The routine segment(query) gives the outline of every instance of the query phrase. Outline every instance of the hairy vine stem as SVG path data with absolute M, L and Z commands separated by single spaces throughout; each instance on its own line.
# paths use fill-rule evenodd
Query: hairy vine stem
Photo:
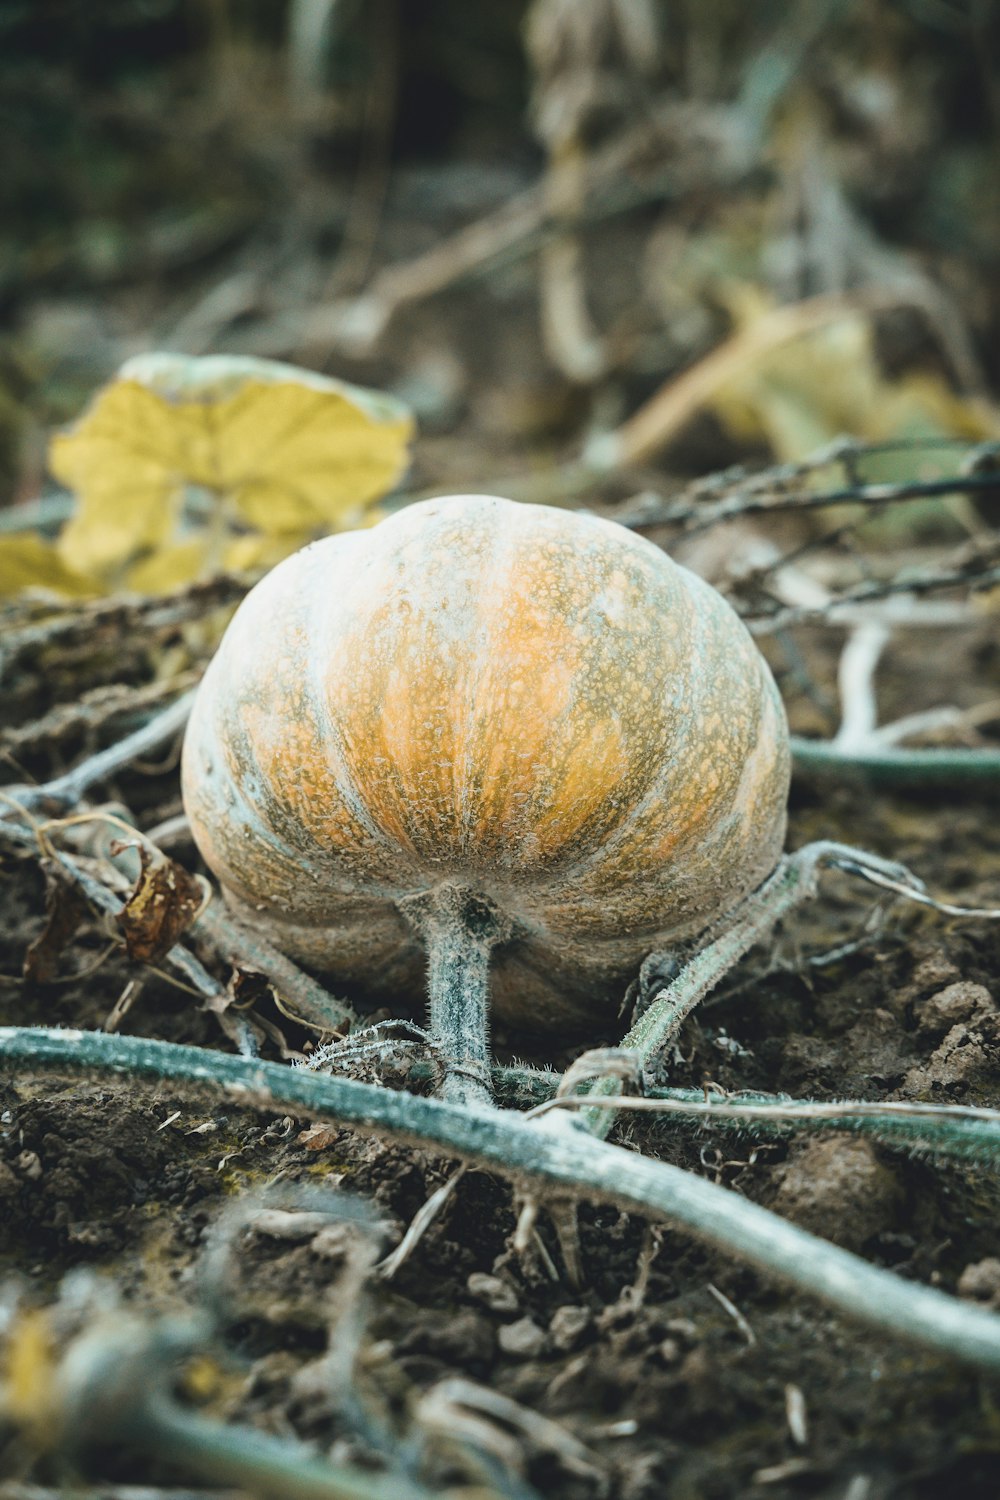
M 912 748 L 874 745 L 856 749 L 847 749 L 831 741 L 792 736 L 790 741 L 793 763 L 798 770 L 812 773 L 834 775 L 839 779 L 853 777 L 901 785 L 956 784 L 1000 781 L 1000 750 L 988 748 Z
M 9 798 L 27 811 L 42 810 L 54 813 L 64 812 L 76 806 L 90 789 L 182 733 L 189 717 L 195 693 L 193 689 L 179 696 L 174 703 L 129 735 L 90 757 L 65 774 L 39 786 L 11 786 L 4 789 Z
M 800 1229 L 733 1192 L 683 1170 L 593 1138 L 562 1119 L 557 1129 L 496 1109 L 471 1108 L 298 1069 L 146 1039 L 77 1031 L 17 1027 L 0 1029 L 0 1066 L 100 1075 L 116 1073 L 205 1089 L 246 1107 L 324 1117 L 383 1136 L 397 1138 L 492 1168 L 512 1179 L 596 1199 L 682 1225 L 709 1244 L 733 1254 L 860 1321 L 984 1369 L 1000 1373 L 1000 1318 L 935 1290 L 910 1283 Z
M 543 1113 L 549 1109 L 609 1108 L 643 1113 L 651 1122 L 722 1131 L 739 1137 L 779 1139 L 832 1132 L 866 1135 L 880 1145 L 914 1154 L 976 1162 L 986 1166 L 1000 1165 L 1000 1109 L 896 1100 L 810 1099 L 753 1091 L 725 1094 L 690 1088 L 644 1085 L 641 1096 L 607 1099 L 573 1092 L 556 1095 L 565 1075 L 523 1064 L 492 1065 L 492 1094 L 500 1107 Z M 440 1071 L 432 1061 L 414 1060 L 406 1071 L 407 1085 L 420 1086 L 434 1082 Z
M 420 937 L 427 951 L 430 1033 L 444 1060 L 445 1072 L 440 1091 L 442 1097 L 458 1104 L 490 1105 L 488 1009 L 490 957 L 495 945 L 510 935 L 511 923 L 485 898 L 455 883 L 444 883 L 431 890 L 408 896 L 398 903 L 401 912 Z
M 823 840 L 809 844 L 782 859 L 770 877 L 709 931 L 703 944 L 672 981 L 660 990 L 620 1043 L 620 1051 L 633 1054 L 640 1071 L 660 1056 L 693 1009 L 755 944 L 766 939 L 784 916 L 816 894 L 819 872 L 824 865 L 839 866 L 879 883 L 891 881 L 893 890 L 924 900 L 922 886 L 904 866 L 845 844 Z M 615 1119 L 614 1109 L 598 1107 L 584 1113 L 582 1124 L 595 1135 L 606 1137 Z M 621 1077 L 605 1076 L 586 1091 L 602 1098 L 622 1093 Z

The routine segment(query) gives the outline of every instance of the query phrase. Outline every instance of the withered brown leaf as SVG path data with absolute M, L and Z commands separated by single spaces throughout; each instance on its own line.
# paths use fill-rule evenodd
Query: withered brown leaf
M 46 858 L 40 861 L 46 884 L 45 902 L 46 910 L 45 925 L 26 950 L 22 969 L 25 982 L 40 985 L 50 983 L 57 975 L 62 955 L 82 925 L 90 916 L 90 909 L 80 890 L 57 861 Z
M 204 902 L 203 888 L 194 876 L 162 852 L 141 844 L 138 848 L 141 867 L 134 889 L 116 919 L 124 937 L 129 957 L 140 962 L 157 963 L 163 958 L 199 914 Z

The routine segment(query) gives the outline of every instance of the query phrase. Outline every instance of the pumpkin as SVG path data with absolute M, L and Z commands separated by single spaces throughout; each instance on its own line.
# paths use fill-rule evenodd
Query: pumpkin
M 718 593 L 645 540 L 602 518 L 472 494 L 416 503 L 367 530 L 327 537 L 285 560 L 253 589 L 235 615 L 198 691 L 182 757 L 184 800 L 196 842 L 233 906 L 285 951 L 377 1001 L 395 1004 L 423 988 L 428 932 L 419 894 L 457 889 L 494 916 L 490 1010 L 514 1029 L 581 1034 L 618 1012 L 623 987 L 646 953 L 695 937 L 761 883 L 780 859 L 790 767 L 784 711 L 769 669 L 740 621 Z

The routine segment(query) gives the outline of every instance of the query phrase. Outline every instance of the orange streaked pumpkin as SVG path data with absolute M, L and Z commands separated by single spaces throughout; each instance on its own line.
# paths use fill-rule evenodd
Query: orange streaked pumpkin
M 196 841 L 234 906 L 286 951 L 374 998 L 392 1002 L 422 991 L 427 956 L 406 901 L 444 887 L 461 890 L 503 917 L 492 961 L 491 1012 L 515 1028 L 581 1033 L 618 1010 L 624 985 L 646 953 L 693 937 L 733 907 L 775 869 L 784 840 L 789 763 L 785 715 L 770 672 L 742 623 L 718 593 L 645 540 L 602 518 L 472 494 L 413 504 L 369 530 L 329 537 L 290 557 L 259 583 L 240 607 L 199 690 L 184 748 L 183 794 Z

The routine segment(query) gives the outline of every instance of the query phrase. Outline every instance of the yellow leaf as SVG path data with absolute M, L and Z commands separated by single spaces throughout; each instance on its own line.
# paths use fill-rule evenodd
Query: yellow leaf
M 778 459 L 794 462 L 845 432 L 872 440 L 881 421 L 879 398 L 883 385 L 874 356 L 868 319 L 861 313 L 845 312 L 824 326 L 762 352 L 759 357 L 718 387 L 709 403 L 732 429 L 746 438 L 765 439 Z M 763 321 L 769 316 L 763 311 L 756 315 Z
M 888 418 L 893 428 L 901 430 L 908 424 L 920 429 L 917 435 L 925 435 L 929 432 L 980 441 L 1000 437 L 1000 418 L 995 407 L 982 397 L 960 395 L 951 390 L 940 377 L 923 371 L 904 377 L 894 389 L 895 405 Z
M 106 571 L 172 540 L 186 496 L 206 490 L 210 507 L 220 504 L 258 531 L 306 535 L 352 523 L 366 504 L 386 492 L 404 471 L 413 424 L 405 407 L 393 400 L 293 366 L 249 358 L 150 354 L 127 362 L 71 431 L 52 439 L 49 464 L 54 475 L 78 494 L 78 510 L 59 538 L 61 555 L 78 566 Z
M 258 573 L 268 570 L 302 546 L 305 539 L 300 532 L 273 536 L 256 532 L 224 539 L 221 548 L 214 547 L 214 539 L 204 532 L 197 537 L 167 544 L 129 565 L 124 576 L 124 586 L 128 591 L 143 594 L 169 593 L 196 579 L 220 572 L 233 573 Z
M 56 1399 L 54 1380 L 56 1370 L 54 1337 L 47 1315 L 41 1311 L 27 1311 L 18 1316 L 7 1342 L 5 1378 L 2 1391 L 2 1410 L 16 1423 L 30 1427 L 40 1426 L 46 1419 L 51 1423 Z
M 102 583 L 79 572 L 64 562 L 56 546 L 33 532 L 0 537 L 0 597 L 10 597 L 29 587 L 46 589 L 62 595 L 81 598 L 91 597 L 102 592 Z
M 271 536 L 257 533 L 234 538 L 227 543 L 223 555 L 223 566 L 227 572 L 253 572 L 269 569 L 299 548 L 302 540 L 299 534 Z
M 206 534 L 196 538 L 163 545 L 129 566 L 124 576 L 124 586 L 127 591 L 142 594 L 158 594 L 171 592 L 199 578 L 206 570 L 210 544 Z
M 733 432 L 745 439 L 765 439 L 778 459 L 795 462 L 845 433 L 869 442 L 951 436 L 979 439 L 997 435 L 1000 425 L 997 411 L 980 399 L 954 394 L 942 378 L 925 372 L 894 381 L 883 376 L 875 351 L 870 316 L 863 311 L 846 309 L 822 326 L 814 326 L 799 336 L 769 343 L 763 334 L 795 309 L 773 309 L 758 288 L 730 288 L 728 301 L 740 329 L 731 342 L 752 351 L 755 333 L 758 345 L 751 358 L 725 372 L 707 400 Z M 904 455 L 908 473 L 913 459 Z

